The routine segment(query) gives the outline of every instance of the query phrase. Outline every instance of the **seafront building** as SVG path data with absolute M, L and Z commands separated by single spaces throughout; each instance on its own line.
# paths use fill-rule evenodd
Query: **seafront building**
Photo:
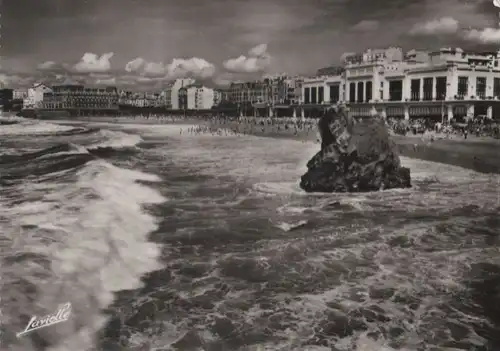
M 186 87 L 195 83 L 195 80 L 191 78 L 185 78 L 181 79 L 177 79 L 171 86 L 170 94 L 171 108 L 174 110 L 183 110 L 187 109 L 187 94 Z
M 299 103 L 301 100 L 303 77 L 291 77 L 283 75 L 267 76 L 262 79 L 257 81 L 232 83 L 227 90 L 227 100 L 235 104 L 240 105 L 250 104 L 262 107 L 266 106 L 281 105 L 287 105 Z
M 362 53 L 351 53 L 343 55 L 343 63 L 344 71 L 338 74 L 308 78 L 303 82 L 303 92 L 304 100 L 301 108 L 308 110 L 320 108 L 326 104 L 342 102 L 347 104 L 354 116 L 367 116 L 377 113 L 387 117 L 415 118 L 426 117 L 447 120 L 483 115 L 491 119 L 495 115 L 500 116 L 500 52 L 468 53 L 459 48 L 443 48 L 434 52 L 425 52 L 412 50 L 404 54 L 402 49 L 393 47 L 385 49 L 369 49 Z
M 13 92 L 13 100 L 24 100 L 26 97 L 27 99 L 28 91 L 27 89 L 26 89 L 14 89 Z
M 52 91 L 43 93 L 42 109 L 49 110 L 64 110 L 79 114 L 93 113 L 118 110 L 119 95 L 116 87 L 94 88 L 85 87 L 82 85 L 58 85 L 52 87 Z
M 0 90 L 0 108 L 4 109 L 3 108 L 13 99 L 13 89 L 3 88 L 1 89 Z
M 27 96 L 23 100 L 23 109 L 35 109 L 42 108 L 44 95 L 46 93 L 52 92 L 52 89 L 48 86 L 42 83 L 36 83 L 31 87 L 27 90 Z
M 216 106 L 220 105 L 224 100 L 225 99 L 224 95 L 224 91 L 221 89 L 214 89 L 213 105 Z
M 215 104 L 217 98 L 214 89 L 206 87 L 200 84 L 194 84 L 186 87 L 187 101 L 187 110 L 208 110 L 212 108 Z
M 231 83 L 231 84 L 227 92 L 228 100 L 236 104 L 246 104 L 263 103 L 269 100 L 271 94 L 269 85 L 262 81 L 254 81 L 252 82 L 243 82 Z
M 164 88 L 163 92 L 162 90 L 162 94 L 164 101 L 164 106 L 168 109 L 172 109 L 172 89 L 175 83 L 176 82 L 168 82 Z

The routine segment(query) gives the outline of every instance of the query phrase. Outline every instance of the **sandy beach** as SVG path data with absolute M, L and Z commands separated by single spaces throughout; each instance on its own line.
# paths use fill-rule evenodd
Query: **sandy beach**
M 395 135 L 391 137 L 395 141 L 402 156 L 443 163 L 462 167 L 485 173 L 500 173 L 500 140 L 489 138 L 483 138 L 470 136 L 466 139 L 456 137 L 449 139 L 439 139 L 432 141 L 427 137 L 421 136 L 403 136 Z M 240 132 L 248 134 L 266 137 L 281 138 L 292 138 L 297 140 L 312 141 L 317 141 L 318 136 L 316 130 L 310 131 L 300 131 L 297 133 L 291 128 L 286 130 L 282 125 L 278 131 L 276 126 L 246 125 L 243 127 L 234 121 L 233 123 L 217 124 L 211 124 L 215 128 L 226 128 L 234 130 L 238 128 Z
M 439 139 L 432 141 L 428 136 L 416 135 L 401 136 L 393 135 L 393 139 L 396 143 L 402 156 L 459 166 L 484 173 L 500 173 L 500 140 L 489 138 L 470 136 L 466 139 L 455 136 L 449 139 Z M 282 125 L 266 125 L 232 122 L 208 122 L 204 120 L 195 118 L 181 118 L 172 120 L 171 118 L 160 120 L 156 118 L 106 117 L 91 117 L 70 121 L 56 121 L 60 123 L 80 123 L 84 122 L 99 123 L 134 124 L 177 124 L 206 125 L 213 129 L 229 129 L 240 133 L 263 137 L 280 138 L 286 138 L 319 143 L 316 127 L 312 129 L 296 131 L 292 128 L 287 129 Z

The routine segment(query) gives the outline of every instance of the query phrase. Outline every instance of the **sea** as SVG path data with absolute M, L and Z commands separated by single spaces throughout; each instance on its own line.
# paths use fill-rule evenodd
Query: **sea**
M 479 173 L 459 167 L 402 157 L 402 164 L 412 169 L 413 188 L 360 194 L 306 194 L 297 186 L 308 159 L 320 148 L 318 143 L 227 133 L 192 133 L 190 126 L 177 124 L 55 123 L 11 117 L 9 124 L 0 125 L 0 350 L 25 351 L 167 351 L 172 350 L 205 351 L 375 351 L 500 350 L 500 177 L 496 174 Z M 50 315 L 69 302 L 71 306 L 70 319 L 20 335 L 32 317 Z

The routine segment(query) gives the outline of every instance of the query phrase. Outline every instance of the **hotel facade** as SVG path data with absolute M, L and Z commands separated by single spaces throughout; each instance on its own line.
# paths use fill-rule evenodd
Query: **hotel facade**
M 199 84 L 196 84 L 186 87 L 187 101 L 187 110 L 208 110 L 212 108 L 215 104 L 217 100 L 217 97 L 214 89 L 206 87 Z
M 90 110 L 118 110 L 119 95 L 117 89 L 114 87 L 98 88 L 88 88 L 81 85 L 59 85 L 57 86 L 53 86 L 50 92 L 44 92 L 43 95 L 42 108 L 48 110 L 73 110 L 77 111 Z
M 343 55 L 343 70 L 338 70 L 336 75 L 328 75 L 305 79 L 302 87 L 303 109 L 319 108 L 325 105 L 340 102 L 346 103 L 354 116 L 368 116 L 378 113 L 386 117 L 393 117 L 409 119 L 422 117 L 448 120 L 483 115 L 489 118 L 500 117 L 500 52 L 468 53 L 459 48 L 443 48 L 438 51 L 430 53 L 412 50 L 404 54 L 401 48 L 393 48 L 370 50 L 361 53 L 351 53 Z

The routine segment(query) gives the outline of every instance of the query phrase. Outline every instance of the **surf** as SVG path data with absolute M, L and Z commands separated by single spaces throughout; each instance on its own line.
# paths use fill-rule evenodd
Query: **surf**
M 162 246 L 148 241 L 148 235 L 157 228 L 157 220 L 148 209 L 168 200 L 150 185 L 163 181 L 158 176 L 140 171 L 118 167 L 97 155 L 104 145 L 118 152 L 142 141 L 140 137 L 120 132 L 102 132 L 62 128 L 43 122 L 39 125 L 22 121 L 21 126 L 1 131 L 6 138 L 28 138 L 32 135 L 46 135 L 62 142 L 33 152 L 4 155 L 0 158 L 2 170 L 0 177 L 4 185 L 0 192 L 0 249 L 2 260 L 0 267 L 2 306 L 2 341 L 9 350 L 29 351 L 44 348 L 48 350 L 86 350 L 96 345 L 96 333 L 107 323 L 108 316 L 103 312 L 114 302 L 116 292 L 142 287 L 141 276 L 162 267 L 159 261 Z M 61 303 L 72 303 L 72 317 L 56 328 L 46 327 L 18 338 L 16 334 L 23 330 L 32 315 L 42 316 L 53 313 Z M 61 141 L 70 136 L 90 137 L 97 133 L 99 137 L 84 145 Z

